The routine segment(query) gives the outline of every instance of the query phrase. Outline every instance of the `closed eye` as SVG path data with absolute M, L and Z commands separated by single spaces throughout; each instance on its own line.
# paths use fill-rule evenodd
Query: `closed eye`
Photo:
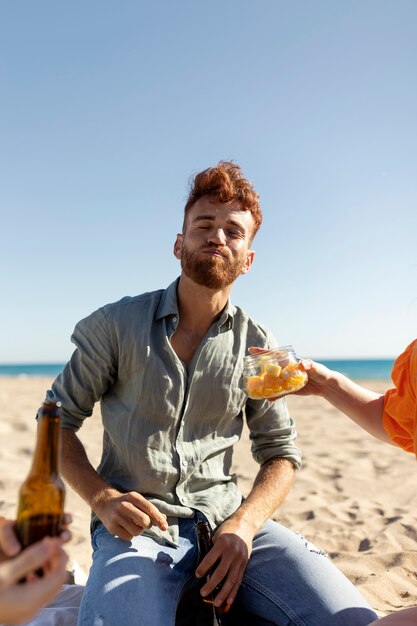
M 231 238 L 242 238 L 244 237 L 244 233 L 240 232 L 242 231 L 232 230 L 228 230 L 227 233 Z

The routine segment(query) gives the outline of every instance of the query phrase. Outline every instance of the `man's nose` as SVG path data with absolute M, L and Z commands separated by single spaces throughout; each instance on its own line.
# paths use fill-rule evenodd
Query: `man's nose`
M 223 229 L 222 228 L 218 228 L 213 230 L 210 234 L 209 238 L 209 242 L 218 245 L 225 245 L 226 241 L 226 237 Z

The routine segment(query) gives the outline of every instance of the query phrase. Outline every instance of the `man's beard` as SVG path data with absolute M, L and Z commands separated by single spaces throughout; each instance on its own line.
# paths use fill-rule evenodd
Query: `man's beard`
M 202 254 L 202 250 L 190 251 L 183 243 L 181 253 L 181 266 L 185 275 L 196 283 L 211 289 L 222 289 L 232 284 L 241 273 L 247 259 L 230 259 L 229 257 L 205 254 Z

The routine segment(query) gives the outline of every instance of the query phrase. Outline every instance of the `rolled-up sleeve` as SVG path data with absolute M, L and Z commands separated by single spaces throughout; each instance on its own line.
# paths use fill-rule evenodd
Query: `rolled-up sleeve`
M 291 461 L 298 470 L 301 466 L 301 450 L 294 444 L 297 434 L 294 421 L 289 414 L 286 400 L 283 398 L 274 402 L 258 400 L 248 400 L 246 406 L 246 419 L 250 433 L 252 456 L 261 465 L 273 458 L 285 458 Z
M 76 348 L 71 358 L 53 384 L 51 389 L 47 393 L 47 399 L 60 402 L 62 415 L 61 423 L 63 428 L 78 430 L 81 426 L 85 418 L 91 416 L 95 404 L 116 380 L 117 374 L 117 355 L 107 319 L 105 309 L 103 308 L 96 311 L 76 325 L 71 340 L 75 344 Z
M 416 452 L 417 392 L 417 340 L 414 340 L 396 360 L 393 367 L 392 378 L 395 387 L 386 392 L 384 398 L 384 409 L 382 419 L 383 427 L 396 445 L 409 452 Z

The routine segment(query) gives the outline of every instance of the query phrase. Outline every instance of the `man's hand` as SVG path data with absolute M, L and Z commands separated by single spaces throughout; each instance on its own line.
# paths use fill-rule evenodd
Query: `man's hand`
M 201 590 L 202 596 L 209 596 L 219 584 L 221 588 L 214 599 L 214 606 L 219 607 L 224 603 L 231 605 L 235 599 L 252 550 L 252 541 L 256 530 L 235 520 L 231 517 L 220 526 L 213 537 L 214 546 L 201 562 L 196 571 L 197 578 L 203 577 L 213 568 L 209 581 L 204 584 Z
M 84 447 L 74 431 L 67 429 L 62 429 L 63 440 L 61 464 L 61 471 L 64 478 L 68 483 L 89 505 L 101 520 L 111 534 L 125 540 L 130 540 L 135 536 L 140 535 L 144 530 L 154 524 L 162 530 L 168 530 L 166 516 L 159 512 L 157 508 L 138 493 L 134 491 L 123 493 L 112 487 L 98 474 L 89 461 Z
M 213 568 L 209 581 L 204 584 L 201 590 L 202 594 L 207 596 L 220 584 L 223 588 L 216 594 L 214 605 L 219 608 L 223 603 L 232 604 L 235 599 L 251 554 L 254 537 L 264 523 L 284 500 L 290 488 L 295 472 L 293 464 L 288 459 L 276 457 L 269 460 L 262 465 L 255 479 L 254 484 L 250 492 L 239 508 L 218 528 L 213 538 L 214 546 L 199 565 L 196 571 L 196 577 L 203 577 Z
M 158 511 L 156 507 L 140 494 L 133 491 L 126 493 L 122 493 L 112 487 L 108 487 L 101 490 L 94 498 L 92 504 L 93 509 L 111 534 L 125 540 L 131 540 L 132 537 L 140 535 L 145 529 L 149 528 L 154 524 L 162 530 L 167 530 L 168 526 L 166 516 Z

